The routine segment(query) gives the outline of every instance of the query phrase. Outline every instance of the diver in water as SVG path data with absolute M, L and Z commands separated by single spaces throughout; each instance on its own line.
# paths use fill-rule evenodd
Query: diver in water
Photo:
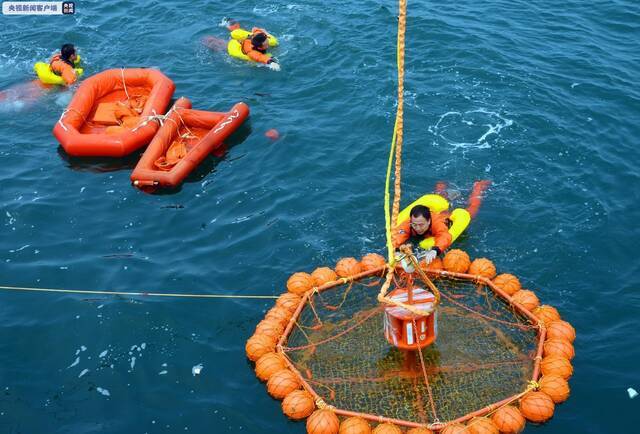
M 77 56 L 75 48 L 73 44 L 64 44 L 61 48 L 60 53 L 56 53 L 49 62 L 51 71 L 57 75 L 61 76 L 65 83 L 68 85 L 75 83 L 77 79 L 77 75 L 74 69 Z
M 280 67 L 276 59 L 267 53 L 269 46 L 268 36 L 267 32 L 262 29 L 257 28 L 253 28 L 250 36 L 242 42 L 242 52 L 249 57 L 253 61 L 265 64 L 272 69 L 279 71 Z
M 436 257 L 444 252 L 452 243 L 452 237 L 448 230 L 450 225 L 449 212 L 433 213 L 427 206 L 421 205 L 416 205 L 411 210 L 409 219 L 395 228 L 393 235 L 393 245 L 397 250 L 406 244 L 418 243 L 428 237 L 434 237 L 435 242 L 433 247 L 425 252 L 423 257 L 427 265 L 431 263 Z M 477 213 L 482 202 L 482 194 L 489 185 L 490 181 L 479 181 L 474 183 L 473 189 L 469 199 L 469 203 L 467 210 L 473 219 Z M 439 184 L 438 192 L 440 195 L 443 188 L 443 184 Z

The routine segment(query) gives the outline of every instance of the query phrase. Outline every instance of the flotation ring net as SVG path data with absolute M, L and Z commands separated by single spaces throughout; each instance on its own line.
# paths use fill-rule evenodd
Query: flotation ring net
M 535 376 L 534 372 L 539 341 L 539 326 L 510 303 L 496 294 L 490 285 L 474 277 L 429 271 L 441 293 L 441 300 L 437 311 L 438 335 L 436 342 L 412 356 L 390 345 L 383 336 L 384 308 L 376 298 L 383 279 L 381 273 L 307 293 L 288 333 L 282 341 L 282 352 L 309 387 L 322 400 L 341 410 L 403 421 L 426 425 L 462 420 L 467 415 L 521 393 Z M 397 272 L 392 286 L 405 287 L 409 275 Z

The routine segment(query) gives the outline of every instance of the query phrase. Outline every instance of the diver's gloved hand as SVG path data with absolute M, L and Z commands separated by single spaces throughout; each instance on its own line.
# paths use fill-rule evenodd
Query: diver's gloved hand
M 431 249 L 425 252 L 423 257 L 426 264 L 428 265 L 436 258 L 438 254 L 437 250 L 433 249 Z
M 273 61 L 274 62 L 268 62 L 266 66 L 270 69 L 276 71 L 280 71 L 280 66 L 277 62 Z
M 413 273 L 415 270 L 413 264 L 408 256 L 402 252 L 396 250 L 395 254 L 395 258 L 397 262 L 399 262 L 405 272 L 409 273 Z

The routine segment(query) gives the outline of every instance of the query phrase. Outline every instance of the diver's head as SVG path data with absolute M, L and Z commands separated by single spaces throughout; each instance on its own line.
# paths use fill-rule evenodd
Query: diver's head
M 61 48 L 61 59 L 72 63 L 75 61 L 76 57 L 76 52 L 75 48 L 73 44 L 64 44 Z
M 414 230 L 416 234 L 421 235 L 428 231 L 431 221 L 431 216 L 429 208 L 425 206 L 421 205 L 416 205 L 411 209 L 410 214 L 410 227 Z
M 255 49 L 265 50 L 269 47 L 268 41 L 268 37 L 265 33 L 261 32 L 257 32 L 259 33 L 254 34 L 251 39 L 252 45 Z

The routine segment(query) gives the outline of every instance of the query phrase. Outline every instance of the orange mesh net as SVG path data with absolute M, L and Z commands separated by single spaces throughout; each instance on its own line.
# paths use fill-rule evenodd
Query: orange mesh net
M 283 352 L 308 384 L 326 403 L 343 410 L 423 424 L 452 421 L 523 392 L 534 375 L 534 364 L 538 343 L 538 327 L 492 291 L 490 287 L 468 279 L 443 276 L 434 271 L 430 276 L 439 276 L 434 281 L 441 295 L 440 304 L 436 310 L 437 338 L 433 344 L 419 351 L 401 351 L 387 342 L 383 333 L 384 309 L 377 297 L 383 278 L 370 277 L 322 291 L 310 293 L 289 334 L 283 341 Z M 406 285 L 424 286 L 418 281 L 412 284 L 406 274 L 396 274 L 391 288 Z

